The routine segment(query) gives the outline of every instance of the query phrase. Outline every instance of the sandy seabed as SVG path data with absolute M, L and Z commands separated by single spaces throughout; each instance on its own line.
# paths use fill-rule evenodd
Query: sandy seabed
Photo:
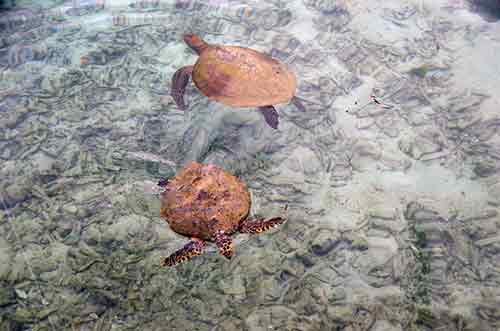
M 0 13 L 0 330 L 44 330 L 263 330 L 500 330 L 500 114 L 500 15 L 493 1 L 439 0 L 406 1 L 308 0 L 281 1 L 185 0 L 171 1 L 81 0 L 77 1 L 19 1 L 19 7 Z M 230 262 L 222 258 L 212 244 L 203 255 L 174 268 L 161 268 L 159 262 L 189 240 L 174 233 L 159 216 L 158 180 L 172 175 L 190 160 L 219 165 L 247 182 L 252 195 L 252 216 L 272 217 L 288 205 L 288 223 L 260 236 L 235 235 L 236 255 Z M 291 104 L 275 105 L 281 118 L 278 131 L 267 126 L 261 114 L 253 109 L 233 109 L 207 99 L 191 83 L 186 92 L 187 112 L 180 111 L 170 97 L 171 77 L 178 68 L 195 63 L 197 56 L 182 41 L 183 33 L 199 33 L 207 42 L 251 47 L 286 62 L 298 76 L 297 96 L 303 100 L 306 112 Z

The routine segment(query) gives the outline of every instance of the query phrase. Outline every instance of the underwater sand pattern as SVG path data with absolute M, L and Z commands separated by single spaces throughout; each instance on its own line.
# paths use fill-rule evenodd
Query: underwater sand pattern
M 498 330 L 500 326 L 500 150 L 499 126 L 500 28 L 494 12 L 484 16 L 488 1 L 422 0 L 346 0 L 242 1 L 230 0 L 124 1 L 24 1 L 18 1 L 21 8 L 0 14 L 0 330 L 265 330 Z M 252 194 L 252 216 L 275 215 L 288 203 L 288 222 L 272 233 L 254 237 L 243 235 L 236 237 L 237 255 L 228 262 L 212 248 L 187 263 L 171 269 L 159 267 L 160 258 L 185 244 L 185 239 L 170 231 L 159 215 L 158 178 L 171 176 L 191 160 L 216 164 L 245 180 Z M 236 110 L 208 100 L 191 84 L 185 92 L 189 112 L 178 111 L 169 95 L 170 79 L 177 68 L 194 63 L 197 56 L 182 43 L 183 33 L 199 33 L 207 42 L 251 47 L 286 62 L 297 74 L 298 93 L 307 111 L 302 113 L 292 105 L 278 105 L 280 130 L 272 130 L 255 110 Z

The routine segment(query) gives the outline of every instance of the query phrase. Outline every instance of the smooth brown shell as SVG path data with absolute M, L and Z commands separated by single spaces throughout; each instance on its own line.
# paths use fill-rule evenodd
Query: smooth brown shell
M 295 94 L 297 82 L 294 73 L 283 63 L 255 50 L 236 46 L 230 46 L 212 45 L 202 51 L 194 67 L 192 76 L 195 84 L 205 96 L 211 99 L 233 107 L 256 107 L 289 102 Z
M 241 221 L 247 217 L 250 210 L 251 201 L 249 192 L 245 183 L 222 169 L 213 165 L 205 165 L 195 162 L 191 162 L 174 177 L 170 179 L 161 196 L 161 215 L 169 224 L 172 230 L 183 235 L 211 241 L 213 232 L 220 230 L 230 234 L 236 231 Z

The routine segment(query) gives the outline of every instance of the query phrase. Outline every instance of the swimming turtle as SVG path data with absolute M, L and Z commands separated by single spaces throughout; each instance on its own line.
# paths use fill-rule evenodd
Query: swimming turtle
M 279 121 L 279 116 L 273 105 L 292 101 L 299 109 L 304 110 L 302 103 L 295 95 L 297 83 L 294 73 L 283 63 L 273 58 L 255 50 L 238 46 L 210 45 L 194 34 L 185 34 L 184 40 L 188 46 L 194 50 L 199 56 L 195 64 L 183 67 L 177 70 L 172 78 L 171 95 L 180 109 L 186 109 L 183 96 L 190 77 L 198 89 L 211 100 L 217 101 L 232 107 L 258 107 L 259 111 L 263 114 L 266 121 L 272 128 L 277 129 Z
M 159 181 L 158 185 L 163 188 L 161 195 L 160 215 L 167 221 L 172 230 L 191 239 L 185 246 L 162 260 L 161 266 L 172 266 L 188 260 L 197 255 L 201 255 L 206 242 L 214 242 L 223 256 L 230 260 L 234 253 L 234 246 L 230 236 L 236 232 L 253 234 L 260 233 L 285 222 L 285 217 L 276 217 L 268 219 L 253 219 L 248 218 L 251 202 L 251 198 L 246 184 L 236 177 L 214 165 L 191 162 L 171 179 Z

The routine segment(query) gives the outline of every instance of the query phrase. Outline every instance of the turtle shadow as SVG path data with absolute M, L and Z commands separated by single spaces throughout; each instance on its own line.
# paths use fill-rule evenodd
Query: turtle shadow
M 210 163 L 221 166 L 227 170 L 238 173 L 246 171 L 245 162 L 265 150 L 275 132 L 268 127 L 258 112 L 251 110 L 234 109 L 216 104 L 209 104 L 208 108 L 219 108 L 199 112 L 195 110 L 191 111 L 192 116 L 180 142 L 176 153 L 179 157 L 179 165 L 183 166 L 192 161 L 203 163 Z

